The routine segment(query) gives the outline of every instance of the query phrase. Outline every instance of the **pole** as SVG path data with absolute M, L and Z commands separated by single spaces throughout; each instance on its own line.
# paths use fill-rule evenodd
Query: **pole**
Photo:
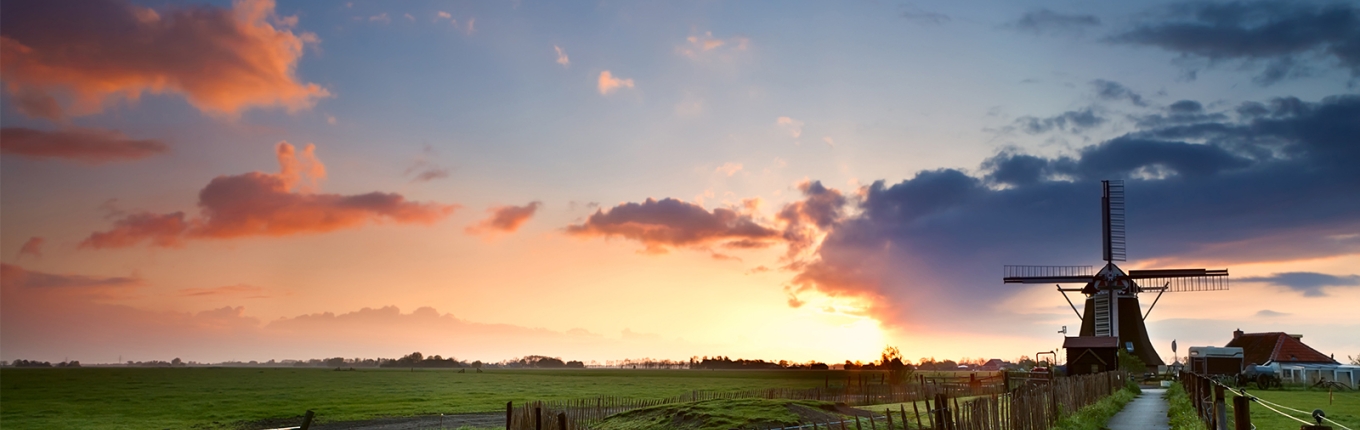
M 512 419 L 513 413 L 513 406 L 512 402 L 507 402 L 506 407 L 506 430 L 511 430 Z
M 1241 396 L 1233 396 L 1235 430 L 1252 430 L 1252 426 L 1250 422 L 1250 415 L 1249 413 L 1250 401 L 1247 397 Z
M 314 411 L 310 410 L 307 410 L 304 416 L 303 422 L 301 426 L 300 425 L 300 430 L 308 430 L 314 417 Z
M 1226 415 L 1225 392 L 1222 385 L 1214 384 L 1214 426 L 1216 430 L 1227 430 Z

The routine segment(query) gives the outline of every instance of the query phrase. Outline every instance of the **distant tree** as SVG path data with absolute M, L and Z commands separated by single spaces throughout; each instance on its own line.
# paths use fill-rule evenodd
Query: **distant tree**
M 479 360 L 472 362 L 472 367 L 477 369 L 481 369 L 483 367 L 483 363 Z
M 184 366 L 184 363 L 182 362 L 180 358 L 176 357 L 171 362 L 171 366 L 177 367 Z
M 1140 358 L 1131 354 L 1122 348 L 1118 348 L 1118 364 L 1120 369 L 1134 375 L 1142 375 L 1146 370 L 1146 365 Z
M 1355 355 L 1357 356 L 1347 356 L 1350 361 L 1349 365 L 1360 365 L 1360 354 Z

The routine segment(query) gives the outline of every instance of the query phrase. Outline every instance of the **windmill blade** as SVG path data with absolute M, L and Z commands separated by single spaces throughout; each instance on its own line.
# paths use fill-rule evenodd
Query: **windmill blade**
M 1053 284 L 1070 283 L 1083 283 L 1090 282 L 1096 274 L 1092 266 L 1043 266 L 1021 265 L 1006 265 L 1004 268 L 1003 283 L 1049 283 Z
M 1170 292 L 1219 291 L 1229 289 L 1228 271 L 1224 269 L 1160 269 L 1158 270 L 1133 270 L 1128 272 L 1128 278 L 1138 280 L 1139 284 L 1149 285 L 1164 284 L 1165 286 L 1157 289 Z
M 1108 261 L 1126 261 L 1126 255 L 1125 214 L 1124 185 L 1122 180 L 1106 180 L 1102 182 L 1104 190 L 1102 199 L 1103 231 L 1103 260 Z

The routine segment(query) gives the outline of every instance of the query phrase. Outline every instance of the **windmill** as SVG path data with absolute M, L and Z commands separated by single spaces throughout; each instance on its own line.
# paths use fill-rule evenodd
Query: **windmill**
M 1092 266 L 1029 266 L 1005 265 L 1003 283 L 1055 284 L 1081 321 L 1080 337 L 1113 337 L 1119 347 L 1127 349 L 1151 368 L 1164 364 L 1150 342 L 1144 322 L 1159 299 L 1165 292 L 1215 291 L 1228 289 L 1228 269 L 1190 269 L 1122 270 L 1113 262 L 1126 260 L 1124 181 L 1103 181 L 1102 211 L 1103 267 L 1096 272 Z M 1156 292 L 1156 298 L 1144 314 L 1138 300 L 1138 294 Z M 1080 291 L 1086 298 L 1083 312 L 1078 310 L 1067 293 Z M 1063 288 L 1062 284 L 1086 284 L 1081 288 Z

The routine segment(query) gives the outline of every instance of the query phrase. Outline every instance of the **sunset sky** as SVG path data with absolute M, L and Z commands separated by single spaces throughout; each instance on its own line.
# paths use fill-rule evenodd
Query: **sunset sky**
M 906 358 L 1006 358 L 1059 348 L 1062 328 L 1081 325 L 1053 286 L 1001 284 L 1003 264 L 1100 265 L 1100 179 L 1126 180 L 1129 268 L 1229 268 L 1230 291 L 1166 294 L 1147 320 L 1153 343 L 1170 362 L 1170 345 L 1223 345 L 1234 330 L 1298 332 L 1306 343 L 1343 361 L 1360 347 L 1360 4 L 1352 2 L 1076 2 L 1072 1 L 636 2 L 234 1 L 6 0 L 0 13 L 0 234 L 0 358 L 91 363 L 179 358 L 202 362 L 341 357 L 397 357 L 414 351 L 488 362 L 535 354 L 588 361 L 710 355 L 803 361 L 871 360 L 887 345 L 899 346 Z

